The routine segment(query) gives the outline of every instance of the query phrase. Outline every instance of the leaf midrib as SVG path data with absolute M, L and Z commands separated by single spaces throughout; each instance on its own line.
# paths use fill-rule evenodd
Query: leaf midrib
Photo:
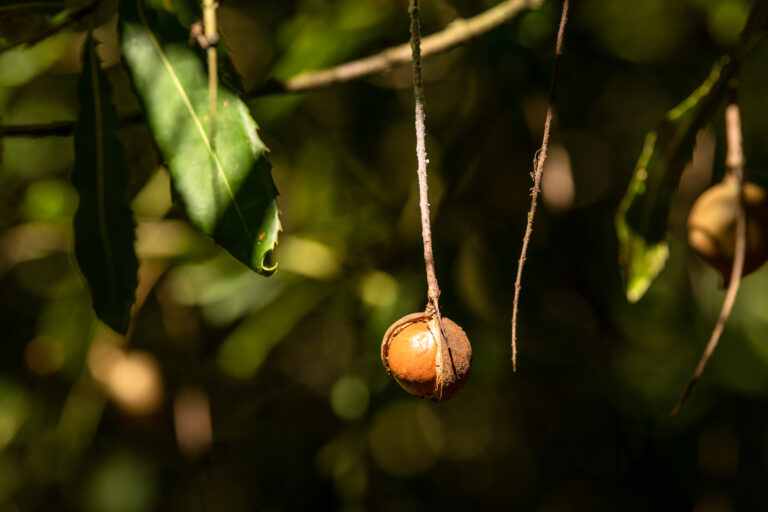
M 100 84 L 95 44 L 91 34 L 89 34 L 89 66 L 93 91 L 95 133 L 96 141 L 95 147 L 96 154 L 97 204 L 99 233 L 104 249 L 107 270 L 108 290 L 117 290 L 113 254 L 108 230 L 106 213 L 105 182 L 105 154 L 104 125 Z M 114 295 L 109 293 L 110 301 Z
M 165 55 L 158 41 L 151 30 L 144 14 L 142 0 L 136 0 L 137 9 L 141 23 L 161 61 L 171 77 L 188 111 L 194 122 L 198 132 L 213 160 L 217 168 L 217 172 L 221 177 L 234 207 L 242 224 L 249 236 L 251 243 L 255 243 L 255 237 L 248 224 L 242 212 L 236 199 L 227 175 L 225 173 L 223 167 L 199 118 L 196 113 L 192 104 L 172 65 Z

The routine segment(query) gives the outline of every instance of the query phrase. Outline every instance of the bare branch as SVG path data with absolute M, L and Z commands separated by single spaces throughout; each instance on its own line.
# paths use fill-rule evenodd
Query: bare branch
M 531 204 L 527 219 L 526 228 L 523 240 L 515 284 L 515 289 L 513 305 L 512 328 L 512 355 L 513 371 L 516 371 L 517 355 L 517 319 L 519 307 L 519 298 L 521 287 L 522 273 L 533 228 L 533 224 L 537 203 L 544 163 L 547 157 L 552 118 L 552 114 L 557 78 L 564 36 L 564 31 L 567 20 L 569 0 L 564 0 L 557 37 L 551 82 L 542 143 L 534 158 L 534 165 L 535 171 L 533 177 L 534 185 L 531 191 Z
M 260 85 L 248 92 L 250 97 L 277 93 L 300 92 L 322 88 L 362 78 L 387 71 L 395 67 L 405 65 L 411 62 L 411 44 L 402 44 L 382 51 L 370 56 L 349 62 L 330 68 L 313 72 L 302 73 L 283 82 L 274 80 Z M 421 56 L 424 57 L 446 51 L 486 33 L 511 20 L 524 10 L 538 8 L 544 0 L 505 0 L 493 7 L 471 18 L 458 18 L 441 31 L 423 38 L 421 42 Z
M 270 81 L 249 91 L 248 96 L 302 92 L 327 87 L 377 74 L 411 62 L 411 48 L 409 43 L 389 48 L 368 57 L 342 64 L 335 67 L 315 72 L 302 73 L 283 82 Z M 534 9 L 540 7 L 544 0 L 505 0 L 495 6 L 473 17 L 456 19 L 444 29 L 421 40 L 421 57 L 428 56 L 446 51 L 480 36 L 513 19 L 525 9 Z M 68 136 L 72 134 L 73 122 L 62 121 L 44 124 L 14 125 L 0 126 L 0 131 L 4 137 L 29 137 Z M 100 0 L 72 14 L 73 23 L 96 7 Z M 139 120 L 141 116 L 134 116 L 119 120 L 119 124 L 128 124 Z M 46 37 L 57 30 L 53 31 L 41 37 Z

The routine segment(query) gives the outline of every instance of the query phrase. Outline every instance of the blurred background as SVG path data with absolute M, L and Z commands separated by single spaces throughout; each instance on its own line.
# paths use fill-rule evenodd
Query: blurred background
M 649 129 L 705 79 L 713 62 L 735 42 L 751 5 L 748 0 L 584 0 L 573 2 L 557 91 L 555 128 L 521 294 L 518 373 L 512 373 L 509 343 L 514 278 L 530 199 L 532 158 L 541 140 L 560 2 L 548 2 L 460 48 L 426 59 L 425 68 L 430 189 L 436 261 L 443 313 L 464 327 L 473 345 L 474 363 L 468 384 L 454 400 L 438 405 L 410 397 L 388 378 L 379 359 L 380 338 L 393 320 L 426 306 L 426 288 L 418 211 L 410 68 L 315 92 L 254 98 L 250 103 L 273 162 L 285 225 L 276 254 L 280 270 L 271 278 L 257 276 L 190 226 L 171 202 L 168 177 L 145 123 L 129 123 L 119 131 L 132 167 L 130 195 L 137 222 L 136 248 L 141 260 L 137 318 L 125 341 L 97 322 L 73 256 L 72 221 L 78 198 L 68 179 L 74 162 L 72 137 L 4 138 L 0 184 L 0 511 L 57 510 L 120 512 L 152 511 L 341 510 L 416 511 L 442 509 L 561 511 L 632 510 L 738 511 L 763 509 L 768 472 L 768 269 L 746 278 L 720 346 L 680 418 L 669 418 L 710 333 L 724 295 L 715 274 L 685 245 L 684 219 L 695 197 L 724 171 L 722 115 L 699 134 L 695 155 L 672 206 L 668 266 L 639 303 L 627 305 L 620 280 L 613 218 Z M 219 8 L 220 29 L 247 87 L 364 56 L 408 39 L 407 0 L 222 0 Z M 77 25 L 36 45 L 0 54 L 0 116 L 6 125 L 75 119 L 83 28 Z M 748 177 L 768 186 L 768 43 L 758 44 L 742 68 L 740 90 Z M 119 112 L 128 117 L 140 110 L 120 61 L 114 12 L 105 9 L 96 32 Z M 428 0 L 421 13 L 425 35 L 492 6 L 495 0 Z M 27 12 L 0 12 L 0 29 L 6 41 L 35 30 L 36 18 Z

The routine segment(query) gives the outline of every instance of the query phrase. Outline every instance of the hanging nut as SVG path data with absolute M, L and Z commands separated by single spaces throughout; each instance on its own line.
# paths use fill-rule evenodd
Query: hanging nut
M 429 310 L 408 315 L 394 322 L 387 331 L 382 342 L 381 357 L 386 370 L 407 392 L 437 402 L 447 401 L 460 391 L 468 377 L 472 361 L 472 349 L 466 334 L 457 324 L 447 318 L 442 319 L 443 329 L 441 329 L 438 316 Z
M 721 274 L 725 287 L 729 283 L 734 257 L 737 219 L 739 208 L 739 188 L 737 180 L 726 177 L 723 181 L 704 191 L 693 205 L 688 218 L 687 227 L 689 244 L 706 262 Z M 768 258 L 768 202 L 765 189 L 753 183 L 747 182 L 743 184 L 743 195 L 747 221 L 746 238 L 746 249 L 743 276 L 758 269 Z

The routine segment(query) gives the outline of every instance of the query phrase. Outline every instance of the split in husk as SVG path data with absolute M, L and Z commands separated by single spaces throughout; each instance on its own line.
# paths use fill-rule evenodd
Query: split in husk
M 387 372 L 409 393 L 437 402 L 446 401 L 456 395 L 468 378 L 472 360 L 472 349 L 466 334 L 458 325 L 448 318 L 442 318 L 442 329 L 439 316 L 428 307 L 427 311 L 408 315 L 396 321 L 386 332 L 381 347 L 381 358 Z

